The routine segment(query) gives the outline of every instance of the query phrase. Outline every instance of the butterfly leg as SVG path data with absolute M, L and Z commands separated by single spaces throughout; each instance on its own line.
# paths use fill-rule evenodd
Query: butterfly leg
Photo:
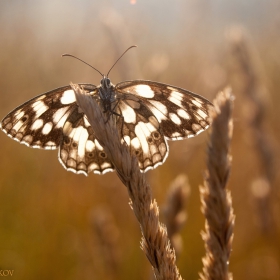
M 120 101 L 120 99 L 114 101 L 116 101 L 116 103 L 113 108 L 109 110 L 110 114 L 107 119 L 105 123 L 107 123 L 109 119 L 109 118 L 111 115 L 115 115 L 123 118 L 124 117 L 120 114 L 116 112 L 115 111 L 115 110 L 118 105 Z M 104 110 L 103 113 L 106 113 L 107 111 L 108 110 Z

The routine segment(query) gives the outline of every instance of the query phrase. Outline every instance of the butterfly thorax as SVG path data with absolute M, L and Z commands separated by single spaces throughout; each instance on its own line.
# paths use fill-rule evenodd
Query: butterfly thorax
M 116 96 L 115 89 L 114 85 L 113 85 L 108 77 L 104 75 L 100 85 L 98 89 L 99 93 L 100 100 L 104 109 L 104 112 L 111 112 L 112 110 L 111 106 L 114 101 L 116 100 Z

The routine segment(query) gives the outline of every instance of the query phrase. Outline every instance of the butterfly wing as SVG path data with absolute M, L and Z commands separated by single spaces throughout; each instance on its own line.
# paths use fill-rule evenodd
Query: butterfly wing
M 75 173 L 80 173 L 86 175 L 91 172 L 98 174 L 104 174 L 110 171 L 114 171 L 114 166 L 108 158 L 103 148 L 99 143 L 95 137 L 94 132 L 86 116 L 83 112 L 79 112 L 79 108 L 77 105 L 74 110 L 65 123 L 63 127 L 63 131 L 62 140 L 60 144 L 59 151 L 59 159 L 62 164 L 66 169 Z
M 136 80 L 117 84 L 115 89 L 117 105 L 111 105 L 117 116 L 117 124 L 123 141 L 128 145 L 130 152 L 138 157 L 140 168 L 143 172 L 156 167 L 164 162 L 168 154 L 168 146 L 165 139 L 174 140 L 182 139 L 197 135 L 210 125 L 209 108 L 213 106 L 209 101 L 200 96 L 180 88 L 150 81 Z M 107 157 L 102 147 L 96 139 L 93 130 L 84 113 L 79 110 L 74 92 L 69 85 L 38 96 L 20 106 L 11 112 L 2 120 L 0 128 L 12 138 L 19 142 L 35 148 L 52 149 L 59 148 L 59 159 L 62 165 L 68 170 L 86 175 L 90 172 L 101 174 L 111 171 L 115 168 Z M 95 86 L 88 84 L 80 84 L 86 92 L 98 96 L 98 90 Z
M 74 172 L 86 174 L 90 172 L 99 173 L 104 173 L 113 170 L 113 166 L 106 156 L 98 142 L 95 138 L 94 133 L 88 122 L 84 113 L 80 112 L 76 102 L 75 94 L 70 86 L 65 86 L 38 96 L 30 100 L 18 107 L 7 115 L 1 122 L 0 127 L 5 133 L 13 139 L 30 147 L 46 149 L 55 149 L 59 148 L 59 160 L 66 169 Z M 95 95 L 96 87 L 90 84 L 80 84 L 86 92 L 91 92 Z
M 169 140 L 178 140 L 195 136 L 209 127 L 211 121 L 209 115 L 209 110 L 214 106 L 208 100 L 198 95 L 183 89 L 176 87 L 151 81 L 140 80 L 128 81 L 120 83 L 116 85 L 116 90 L 126 95 L 121 98 L 129 99 L 131 95 L 135 96 L 138 100 L 141 100 L 141 104 L 147 107 L 157 119 L 160 125 L 163 135 Z
M 71 88 L 66 86 L 38 96 L 26 102 L 9 113 L 1 122 L 1 128 L 8 136 L 17 141 L 28 146 L 35 148 L 52 149 L 56 149 L 59 145 L 61 138 L 61 129 L 69 115 L 72 113 L 75 106 L 72 103 L 64 104 L 63 99 L 63 94 Z
M 127 95 L 119 93 L 118 105 L 116 112 L 123 117 L 117 118 L 117 125 L 119 129 L 122 140 L 126 142 L 131 154 L 137 156 L 140 170 L 143 172 L 156 167 L 164 162 L 168 154 L 168 146 L 158 121 L 147 107 L 143 105 L 140 99 L 132 95 Z
M 140 169 L 144 172 L 152 168 L 155 168 L 164 162 L 168 155 L 168 145 L 165 140 L 177 140 L 192 137 L 205 130 L 210 125 L 209 110 L 213 106 L 207 99 L 183 89 L 177 87 L 150 81 L 137 80 L 123 82 L 116 85 L 115 90 L 117 94 L 118 105 L 115 112 L 123 117 L 118 119 L 117 123 L 123 139 L 130 149 L 131 153 L 138 157 L 139 165 Z

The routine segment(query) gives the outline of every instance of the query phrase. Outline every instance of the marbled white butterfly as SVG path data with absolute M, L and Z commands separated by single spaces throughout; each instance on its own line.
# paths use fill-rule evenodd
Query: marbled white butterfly
M 208 128 L 210 124 L 209 111 L 213 105 L 206 99 L 198 95 L 177 87 L 152 81 L 142 80 L 137 80 L 121 82 L 116 85 L 112 84 L 108 77 L 110 70 L 106 76 L 97 70 L 103 77 L 99 86 L 95 86 L 91 84 L 79 84 L 83 89 L 99 102 L 105 112 L 115 115 L 120 137 L 126 144 L 132 154 L 137 156 L 139 163 L 140 170 L 144 172 L 157 167 L 165 161 L 168 155 L 168 147 L 167 140 L 179 140 L 195 136 Z M 30 147 L 46 149 L 59 149 L 58 156 L 60 162 L 66 169 L 75 173 L 86 175 L 91 172 L 101 174 L 114 170 L 114 166 L 107 157 L 102 146 L 98 142 L 86 116 L 78 107 L 73 89 L 69 86 L 64 86 L 33 98 L 10 112 L 1 122 L 0 128 L 9 136 L 15 140 Z

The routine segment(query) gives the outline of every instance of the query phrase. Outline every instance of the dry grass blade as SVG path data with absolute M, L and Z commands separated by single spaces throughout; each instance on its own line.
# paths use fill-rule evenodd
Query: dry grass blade
M 273 186 L 276 173 L 276 165 L 275 148 L 273 145 L 273 139 L 272 134 L 269 128 L 267 104 L 266 100 L 269 96 L 269 92 L 264 82 L 264 78 L 261 72 L 261 65 L 258 61 L 258 55 L 249 39 L 249 37 L 243 29 L 239 27 L 233 27 L 229 33 L 229 41 L 233 60 L 232 64 L 235 64 L 235 75 L 238 75 L 239 90 L 245 98 L 246 110 L 245 120 L 251 133 L 251 140 L 254 145 L 256 153 L 259 159 L 259 166 L 261 175 L 252 182 L 251 187 L 251 191 L 257 210 L 259 223 L 263 233 L 269 233 L 275 229 L 275 219 L 273 214 L 272 203 L 275 193 Z
M 100 268 L 106 268 L 104 272 L 106 273 L 106 279 L 118 279 L 119 272 L 119 268 L 121 257 L 119 246 L 120 237 L 119 230 L 115 224 L 114 220 L 110 211 L 104 207 L 99 208 L 90 210 L 89 220 L 93 230 L 96 238 L 96 245 L 94 249 L 99 257 L 99 262 L 101 263 Z
M 205 175 L 204 186 L 200 187 L 202 207 L 202 211 L 206 219 L 205 228 L 205 232 L 201 234 L 205 243 L 206 255 L 203 259 L 203 273 L 200 274 L 200 279 L 205 280 L 219 280 L 232 279 L 231 275 L 228 271 L 228 266 L 233 236 L 234 218 L 230 192 L 226 190 L 226 185 L 229 177 L 231 164 L 231 157 L 229 153 L 233 127 L 231 118 L 233 103 L 233 98 L 231 94 L 231 90 L 228 88 L 219 93 L 214 103 L 216 110 L 213 114 L 213 120 L 209 146 L 208 147 L 207 168 Z
M 231 51 L 238 73 L 240 91 L 247 99 L 246 105 L 251 107 L 246 111 L 250 113 L 246 116 L 245 116 L 252 132 L 252 139 L 254 142 L 256 148 L 256 152 L 259 154 L 262 171 L 270 182 L 272 182 L 275 176 L 275 162 L 274 153 L 266 122 L 267 114 L 267 99 L 269 95 L 268 89 L 266 87 L 261 74 L 261 69 L 257 53 L 250 42 L 249 39 L 244 30 L 234 26 L 230 32 L 230 36 L 229 36 Z
M 167 194 L 167 199 L 166 204 L 164 208 L 164 213 L 168 234 L 171 241 L 171 244 L 175 250 L 177 257 L 181 253 L 182 249 L 182 238 L 179 232 L 184 225 L 187 219 L 186 206 L 187 200 L 190 194 L 190 187 L 188 181 L 188 177 L 184 174 L 179 174 L 173 181 L 170 186 L 169 190 Z
M 114 165 L 118 176 L 127 188 L 131 201 L 130 203 L 136 217 L 140 224 L 141 230 L 143 236 L 141 246 L 153 268 L 156 279 L 182 279 L 176 266 L 175 261 L 176 259 L 174 250 L 171 248 L 166 229 L 159 221 L 159 211 L 156 201 L 152 199 L 151 188 L 147 183 L 144 174 L 140 172 L 136 157 L 131 156 L 126 146 L 122 144 L 116 127 L 114 123 L 114 116 L 110 117 L 107 122 L 107 117 L 102 113 L 101 109 L 91 96 L 85 94 L 78 85 L 72 84 L 71 85 L 76 94 L 77 103 L 87 116 L 90 123 L 96 135 L 95 136 L 103 147 L 105 152 Z

